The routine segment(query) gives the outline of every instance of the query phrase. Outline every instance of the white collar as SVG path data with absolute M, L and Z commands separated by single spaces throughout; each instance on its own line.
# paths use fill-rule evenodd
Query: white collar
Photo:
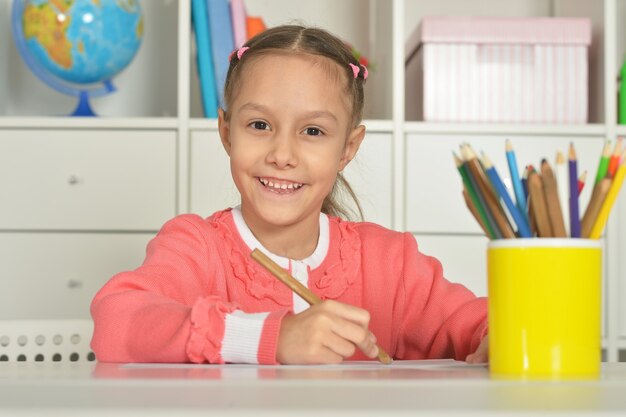
M 285 269 L 290 268 L 290 259 L 282 256 L 276 255 L 267 250 L 257 239 L 251 231 L 243 218 L 239 205 L 231 209 L 235 225 L 239 233 L 246 244 L 251 250 L 257 248 L 261 250 L 275 262 Z M 314 252 L 308 257 L 300 261 L 304 263 L 312 269 L 314 269 L 321 265 L 327 254 L 329 246 L 329 222 L 326 214 L 320 212 L 319 221 L 320 219 L 319 228 L 320 232 L 317 246 Z

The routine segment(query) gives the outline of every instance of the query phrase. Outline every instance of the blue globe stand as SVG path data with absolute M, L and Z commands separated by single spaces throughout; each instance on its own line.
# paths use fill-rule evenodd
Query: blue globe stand
M 71 116 L 91 117 L 96 116 L 95 112 L 92 109 L 89 102 L 89 95 L 87 91 L 82 90 L 79 94 L 79 101 L 77 106 Z
M 98 115 L 93 111 L 89 101 L 90 95 L 90 91 L 86 90 L 80 90 L 77 96 L 79 101 L 73 113 L 70 114 L 70 116 L 86 117 L 94 117 Z M 116 91 L 116 89 L 112 84 L 111 80 L 105 80 L 104 83 L 104 94 L 108 94 Z

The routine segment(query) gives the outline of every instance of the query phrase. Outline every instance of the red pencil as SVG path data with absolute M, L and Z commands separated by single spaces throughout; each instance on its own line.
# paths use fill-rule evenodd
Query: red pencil
M 621 152 L 622 152 L 621 147 L 623 139 L 622 137 L 617 139 L 614 150 L 610 158 L 608 167 L 607 171 L 607 175 L 609 178 L 613 178 L 616 172 L 620 162 Z
M 581 193 L 586 183 L 587 171 L 584 171 L 582 175 L 578 178 L 578 195 L 580 196 Z

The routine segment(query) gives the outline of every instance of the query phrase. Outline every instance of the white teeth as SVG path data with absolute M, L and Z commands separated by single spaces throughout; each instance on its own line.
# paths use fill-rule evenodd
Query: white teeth
M 269 188 L 272 188 L 278 190 L 284 190 L 291 189 L 296 190 L 302 187 L 304 185 L 300 183 L 295 183 L 283 184 L 275 183 L 264 178 L 259 177 L 259 181 L 264 185 Z

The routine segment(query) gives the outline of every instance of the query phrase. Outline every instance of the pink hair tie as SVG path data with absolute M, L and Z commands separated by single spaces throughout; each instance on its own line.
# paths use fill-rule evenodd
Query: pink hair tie
M 249 49 L 251 49 L 248 47 L 242 47 L 237 51 L 237 55 L 238 59 L 241 59 L 242 55 Z
M 232 59 L 235 54 L 235 52 L 239 60 L 242 56 L 249 48 L 250 47 L 242 47 L 236 50 L 233 50 L 229 56 L 229 61 L 233 60 Z
M 357 78 L 360 71 L 360 70 L 359 66 L 349 63 L 349 65 L 351 68 L 353 72 L 353 75 L 355 79 Z M 362 65 L 361 65 L 363 68 L 363 78 L 364 80 L 367 79 L 368 75 L 368 71 L 366 67 Z
M 359 67 L 351 63 L 349 63 L 349 65 L 351 68 L 353 72 L 353 75 L 355 79 L 357 78 L 360 70 Z

